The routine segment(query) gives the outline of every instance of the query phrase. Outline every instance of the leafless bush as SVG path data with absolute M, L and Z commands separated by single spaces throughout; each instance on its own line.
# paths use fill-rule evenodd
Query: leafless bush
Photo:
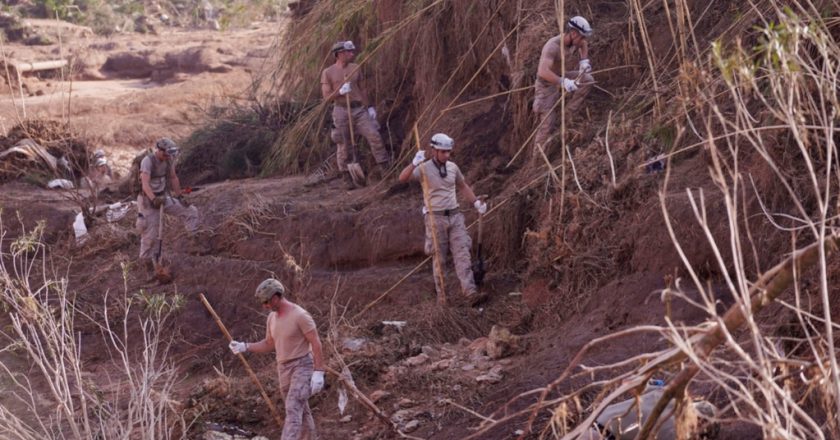
M 43 224 L 23 234 L 0 253 L 0 299 L 11 323 L 4 337 L 6 344 L 0 352 L 0 374 L 9 386 L 5 389 L 9 397 L 0 404 L 0 436 L 13 439 L 54 439 L 58 438 L 89 439 L 161 439 L 182 438 L 190 424 L 182 417 L 180 404 L 173 399 L 173 389 L 177 382 L 176 370 L 169 356 L 173 339 L 166 331 L 167 320 L 180 304 L 179 295 L 169 296 L 141 294 L 131 297 L 127 293 L 113 302 L 107 293 L 103 296 L 104 322 L 96 323 L 101 330 L 102 341 L 91 341 L 96 336 L 84 335 L 76 329 L 79 320 L 92 319 L 76 307 L 66 279 L 48 275 L 54 272 L 45 258 L 46 247 L 41 241 Z M 113 360 L 107 377 L 92 377 L 82 353 L 86 345 L 103 344 Z M 30 371 L 19 371 L 12 362 L 16 356 L 25 358 L 32 366 Z M 132 311 L 139 304 L 144 308 L 143 312 Z M 0 223 L 0 238 L 6 234 Z

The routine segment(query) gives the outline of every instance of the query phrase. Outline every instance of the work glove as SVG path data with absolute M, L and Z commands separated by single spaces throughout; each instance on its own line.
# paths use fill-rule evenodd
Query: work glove
M 478 213 L 482 215 L 486 213 L 487 209 L 487 205 L 479 199 L 478 199 L 474 201 L 474 206 Z
M 375 109 L 373 106 L 369 107 L 368 107 L 367 111 L 369 116 L 371 119 L 374 125 L 376 130 L 379 130 L 380 127 L 377 118 L 377 114 Z
M 165 204 L 165 196 L 161 195 L 154 197 L 151 201 L 152 206 L 157 209 L 158 209 L 163 205 Z
M 311 392 L 310 396 L 314 395 L 318 393 L 323 390 L 324 384 L 324 371 L 315 370 L 312 375 L 310 384 Z
M 581 59 L 579 63 L 578 69 L 581 74 L 583 73 L 587 73 L 592 70 L 592 67 L 590 62 L 589 59 Z
M 572 92 L 576 91 L 578 87 L 576 83 L 572 80 L 567 78 L 563 78 L 562 81 L 562 85 L 566 91 L 567 92 Z
M 426 160 L 425 155 L 425 151 L 421 150 L 416 153 L 416 154 L 412 161 L 412 165 L 415 167 L 419 166 L 422 163 Z
M 339 90 L 339 94 L 343 96 L 346 95 L 352 91 L 351 86 L 349 82 L 345 82 L 340 88 Z
M 243 342 L 235 341 L 235 340 L 230 342 L 229 347 L 233 354 L 238 354 L 247 352 L 247 343 Z

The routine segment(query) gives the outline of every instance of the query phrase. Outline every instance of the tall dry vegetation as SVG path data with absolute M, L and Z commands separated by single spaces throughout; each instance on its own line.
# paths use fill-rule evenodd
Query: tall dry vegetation
M 692 151 L 703 154 L 714 190 L 671 187 L 675 177 L 667 173 L 659 192 L 661 209 L 668 231 L 682 261 L 684 279 L 677 279 L 660 293 L 666 306 L 678 299 L 702 312 L 707 320 L 695 326 L 676 321 L 666 312 L 665 325 L 640 325 L 595 340 L 585 346 L 562 373 L 548 386 L 515 396 L 503 408 L 489 415 L 471 438 L 480 438 L 498 425 L 526 417 L 530 432 L 540 432 L 540 438 L 578 438 L 608 405 L 640 393 L 650 378 L 668 378 L 665 394 L 635 438 L 650 438 L 668 403 L 674 401 L 680 438 L 689 438 L 699 416 L 688 403 L 699 389 L 720 408 L 713 421 L 743 422 L 758 427 L 766 439 L 840 438 L 840 367 L 837 360 L 836 281 L 840 179 L 837 145 L 839 50 L 838 6 L 831 2 L 766 0 L 750 2 L 736 15 L 737 33 L 732 26 L 710 45 L 700 44 L 692 26 L 691 5 L 682 0 L 664 4 L 674 43 L 670 53 L 655 50 L 642 38 L 650 92 L 636 97 L 647 102 L 651 124 L 673 123 L 678 131 L 668 161 Z M 658 334 L 668 345 L 660 351 L 644 352 L 608 365 L 591 366 L 588 356 L 591 348 L 604 344 L 620 344 L 623 337 L 644 333 Z M 695 229 L 712 250 L 718 280 L 710 280 L 686 250 L 692 239 L 673 224 L 675 191 L 682 194 L 695 221 Z M 643 29 L 646 25 L 640 3 L 630 2 Z M 721 206 L 723 217 L 713 214 Z M 776 252 L 779 243 L 788 245 Z
M 4 345 L 0 351 L 0 379 L 4 387 L 4 395 L 0 402 L 0 437 L 17 440 L 66 439 L 118 439 L 133 438 L 150 440 L 183 438 L 190 425 L 173 393 L 179 375 L 169 356 L 173 337 L 166 324 L 173 311 L 181 306 L 180 296 L 149 295 L 142 292 L 133 296 L 124 294 L 114 299 L 104 291 L 101 305 L 83 311 L 76 303 L 74 294 L 68 290 L 68 280 L 55 275 L 46 257 L 46 247 L 42 239 L 43 223 L 31 230 L 24 232 L 0 252 L 0 305 L 3 309 Z M 93 377 L 86 359 L 90 350 L 106 351 L 111 361 L 100 365 L 108 374 Z M 0 223 L 0 241 L 5 242 L 5 230 Z M 80 329 L 97 327 L 99 332 L 84 332 Z

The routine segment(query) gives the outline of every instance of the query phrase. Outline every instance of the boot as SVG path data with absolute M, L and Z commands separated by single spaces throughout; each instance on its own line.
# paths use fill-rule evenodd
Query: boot
M 344 188 L 349 191 L 357 188 L 357 186 L 353 180 L 353 179 L 349 171 L 345 171 L 343 172 L 342 173 L 342 179 L 344 184 Z
M 374 184 L 378 183 L 383 180 L 383 178 L 390 165 L 386 162 L 374 165 L 368 175 L 368 184 Z

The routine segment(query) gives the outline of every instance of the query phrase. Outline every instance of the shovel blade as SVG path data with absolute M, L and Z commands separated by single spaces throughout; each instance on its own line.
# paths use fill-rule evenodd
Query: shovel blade
M 364 186 L 366 182 L 365 174 L 360 164 L 355 162 L 347 164 L 347 169 L 350 174 L 353 181 L 357 186 Z

